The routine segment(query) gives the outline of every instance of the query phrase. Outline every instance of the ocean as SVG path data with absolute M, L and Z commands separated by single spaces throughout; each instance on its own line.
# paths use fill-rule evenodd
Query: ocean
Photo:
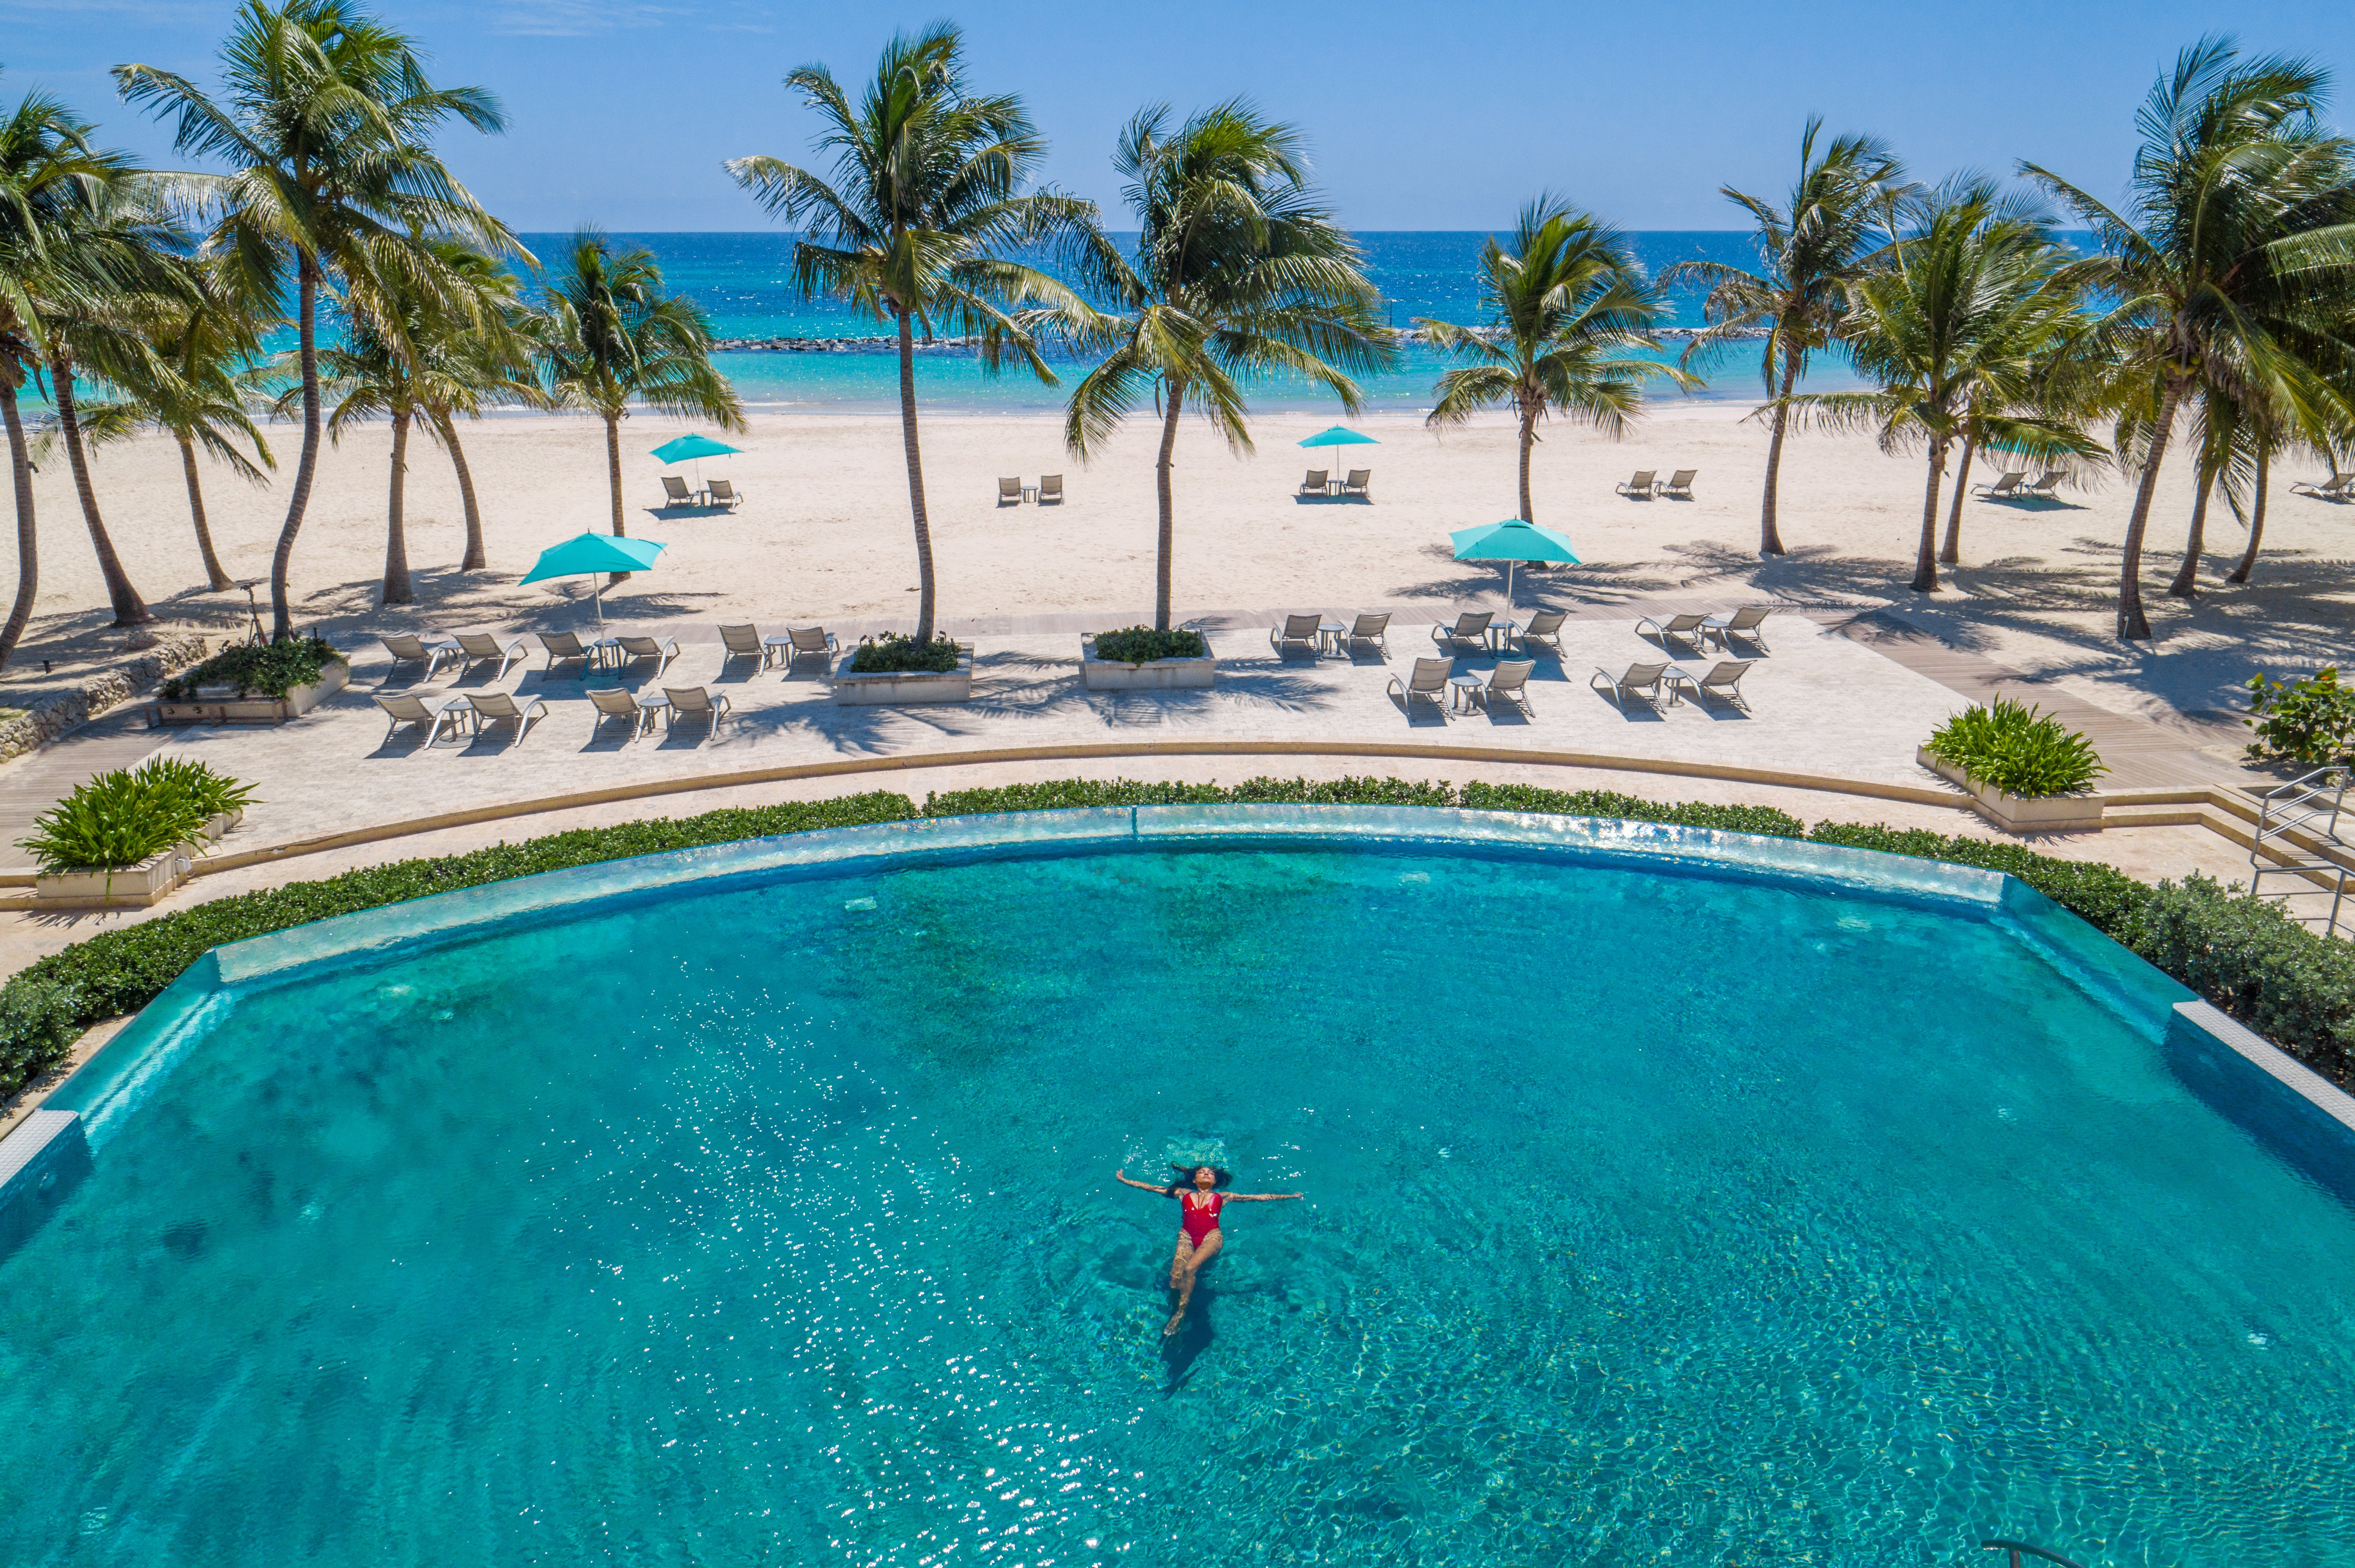
M 619 247 L 643 246 L 657 258 L 670 288 L 692 296 L 709 315 L 717 339 L 879 337 L 888 329 L 832 299 L 804 301 L 792 283 L 793 236 L 783 232 L 616 234 L 610 238 Z M 715 357 L 751 410 L 770 412 L 889 412 L 897 411 L 896 357 L 880 347 L 870 351 L 733 351 Z M 1396 231 L 1358 235 L 1391 323 L 1404 328 L 1419 318 L 1479 324 L 1476 267 L 1485 232 Z M 919 397 L 926 414 L 1057 413 L 1083 366 L 1057 362 L 1060 386 L 1047 386 L 1018 366 L 991 376 L 971 354 L 935 350 L 918 358 Z M 1393 415 L 1426 412 L 1449 357 L 1420 344 L 1407 344 L 1394 369 L 1361 379 L 1367 410 Z M 1739 231 L 1651 231 L 1629 236 L 1639 260 L 1656 273 L 1677 261 L 1700 258 L 1753 269 L 1758 261 L 1752 236 Z M 1732 345 L 1708 371 L 1703 398 L 1750 400 L 1759 396 L 1761 344 Z M 1254 408 L 1266 412 L 1342 412 L 1332 393 L 1302 379 L 1263 380 L 1251 390 Z M 1858 385 L 1845 365 L 1832 358 L 1809 375 L 1810 389 L 1841 389 Z M 1702 325 L 1700 292 L 1686 289 L 1676 295 L 1673 326 Z M 528 234 L 522 240 L 545 264 L 559 260 L 569 235 Z M 1681 396 L 1663 381 L 1658 396 L 1672 400 Z

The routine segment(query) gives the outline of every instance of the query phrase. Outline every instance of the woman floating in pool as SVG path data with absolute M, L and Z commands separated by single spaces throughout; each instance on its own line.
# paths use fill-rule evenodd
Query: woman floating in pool
M 1182 1228 L 1176 1245 L 1169 1283 L 1177 1296 L 1175 1307 L 1163 1330 L 1165 1338 L 1177 1334 L 1186 1316 L 1199 1269 L 1220 1252 L 1223 1241 L 1219 1214 L 1226 1202 L 1278 1201 L 1303 1198 L 1301 1193 L 1245 1195 L 1218 1191 L 1231 1179 L 1229 1172 L 1208 1165 L 1177 1168 L 1180 1179 L 1163 1186 L 1135 1180 L 1116 1170 L 1116 1179 L 1128 1186 L 1180 1200 Z

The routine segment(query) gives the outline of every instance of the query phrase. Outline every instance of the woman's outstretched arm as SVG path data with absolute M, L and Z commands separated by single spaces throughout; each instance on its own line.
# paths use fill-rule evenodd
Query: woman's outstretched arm
M 1167 1186 L 1145 1182 L 1127 1178 L 1124 1171 L 1116 1170 L 1115 1174 L 1116 1179 L 1134 1188 L 1156 1193 L 1165 1196 L 1169 1196 L 1171 1189 Z
M 1228 1201 L 1279 1201 L 1303 1199 L 1305 1194 L 1296 1192 L 1286 1194 L 1238 1194 L 1231 1193 L 1226 1195 Z

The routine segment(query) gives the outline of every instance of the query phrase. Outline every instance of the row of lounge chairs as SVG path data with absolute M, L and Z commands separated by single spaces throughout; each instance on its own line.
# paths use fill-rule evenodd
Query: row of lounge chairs
M 1019 476 L 1001 477 L 998 481 L 998 505 L 1002 507 L 1008 504 L 1019 505 L 1035 495 L 1036 504 L 1060 503 L 1064 500 L 1063 475 L 1043 475 L 1035 487 L 1025 486 Z
M 1614 493 L 1634 497 L 1667 496 L 1689 500 L 1693 498 L 1691 487 L 1699 470 L 1678 470 L 1667 480 L 1657 479 L 1657 470 L 1636 471 L 1630 480 L 1614 487 Z
M 1410 677 L 1391 676 L 1388 689 L 1401 693 L 1411 709 L 1413 702 L 1419 699 L 1438 703 L 1453 689 L 1461 691 L 1467 705 L 1485 708 L 1501 696 L 1516 702 L 1525 713 L 1534 716 L 1526 686 L 1535 667 L 1535 659 L 1500 661 L 1484 682 L 1476 677 L 1455 677 L 1451 657 L 1418 657 Z
M 719 506 L 733 511 L 744 498 L 730 481 L 714 478 L 698 490 L 690 489 L 685 480 L 676 475 L 662 475 L 666 505 L 689 506 Z
M 2026 471 L 2006 471 L 1995 480 L 1972 486 L 1985 499 L 2009 498 L 2058 499 L 2057 490 L 2066 475 L 2062 470 L 2047 470 L 2032 483 L 2023 483 L 2027 478 Z
M 394 662 L 424 664 L 426 679 L 431 680 L 444 662 L 458 669 L 474 663 L 497 663 L 495 679 L 504 677 L 510 666 L 527 657 L 528 645 L 520 640 L 504 644 L 487 634 L 458 634 L 451 643 L 429 643 L 415 634 L 388 634 L 382 639 Z M 577 633 L 537 633 L 551 672 L 559 662 L 581 661 L 585 668 L 608 656 L 626 664 L 645 659 L 655 660 L 654 675 L 658 678 L 679 654 L 679 645 L 674 638 L 628 635 L 585 643 Z M 840 650 L 837 637 L 822 627 L 791 628 L 782 635 L 763 635 L 755 624 L 720 625 L 719 629 L 727 657 L 757 657 L 764 668 L 782 661 L 788 666 L 805 653 L 830 656 Z
M 1337 493 L 1345 496 L 1355 496 L 1370 499 L 1370 470 L 1350 470 L 1337 485 Z M 1330 470 L 1308 470 L 1297 494 L 1304 496 L 1328 496 L 1335 493 L 1336 487 L 1330 478 Z
M 1748 713 L 1751 709 L 1740 691 L 1740 681 L 1757 660 L 1722 660 L 1700 677 L 1673 662 L 1633 663 L 1618 676 L 1598 667 L 1590 678 L 1590 688 L 1604 689 L 1623 710 L 1629 697 L 1639 699 L 1657 711 L 1663 694 L 1671 707 L 1680 699 L 1680 692 L 1689 691 L 1698 699 L 1713 697 L 1727 700 Z
M 527 732 L 531 722 L 549 712 L 545 699 L 488 690 L 480 693 L 377 694 L 373 700 L 389 718 L 385 744 L 404 726 L 424 725 L 428 750 L 438 741 L 445 724 L 453 740 L 470 720 L 476 736 L 487 722 L 516 722 L 519 742 Z M 586 693 L 597 713 L 597 727 L 612 717 L 629 720 L 631 740 L 650 730 L 658 713 L 667 725 L 682 716 L 709 718 L 712 730 L 732 714 L 728 695 L 696 687 L 663 689 L 659 698 L 618 688 L 590 688 Z
M 1646 616 L 1638 619 L 1634 627 L 1639 636 L 1648 628 L 1665 647 L 1673 641 L 1684 641 L 1703 652 L 1712 636 L 1725 652 L 1732 653 L 1731 637 L 1741 636 L 1763 651 L 1771 653 L 1763 635 L 1763 623 L 1772 612 L 1772 606 L 1745 606 L 1729 613 L 1688 613 L 1673 615 L 1664 622 Z

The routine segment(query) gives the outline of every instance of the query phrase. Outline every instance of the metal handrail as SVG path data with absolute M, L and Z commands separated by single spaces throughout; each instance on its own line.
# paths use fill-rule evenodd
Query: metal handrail
M 1998 1538 L 1982 1541 L 1979 1544 L 1982 1549 L 2006 1550 L 2009 1554 L 2008 1568 L 2021 1568 L 2021 1556 L 2027 1554 L 2068 1568 L 2083 1568 L 2083 1566 L 2059 1553 L 2030 1543 Z
M 2278 859 L 2269 865 L 2266 859 L 2268 839 L 2281 845 L 2294 832 L 2304 832 L 2341 852 L 2351 847 L 2340 833 L 2348 788 L 2355 779 L 2355 769 L 2335 763 L 2278 786 L 2263 795 L 2255 830 L 2250 840 L 2251 896 L 2287 899 L 2299 891 L 2322 891 L 2333 895 L 2321 924 L 2325 935 L 2334 935 L 2350 890 L 2350 870 L 2347 863 L 2328 853 L 2311 853 L 2293 840 L 2273 852 Z M 2263 880 L 2267 876 L 2291 876 L 2308 888 L 2267 895 L 2263 891 Z M 2335 881 L 2323 879 L 2335 872 Z

